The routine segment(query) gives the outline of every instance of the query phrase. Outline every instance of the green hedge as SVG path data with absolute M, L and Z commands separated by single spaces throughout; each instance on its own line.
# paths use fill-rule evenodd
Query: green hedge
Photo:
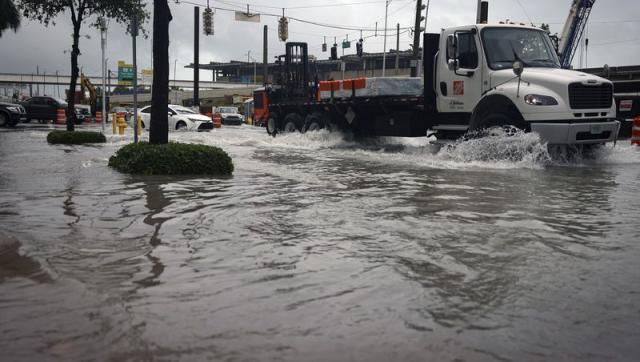
M 106 143 L 106 138 L 103 134 L 98 132 L 78 131 L 70 131 L 54 130 L 47 135 L 47 142 L 51 144 L 62 144 L 75 145 L 97 143 Z
M 222 176 L 231 175 L 234 169 L 232 161 L 228 154 L 220 148 L 211 146 L 190 144 L 172 143 L 158 145 L 142 142 L 126 145 L 116 152 L 109 160 L 109 166 L 123 173 L 150 175 L 213 175 Z

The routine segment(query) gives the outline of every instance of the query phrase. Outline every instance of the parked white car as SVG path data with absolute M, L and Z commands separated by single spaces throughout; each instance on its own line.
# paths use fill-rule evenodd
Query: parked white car
M 179 130 L 190 131 L 207 131 L 213 129 L 213 123 L 211 118 L 207 116 L 199 114 L 191 109 L 178 105 L 170 105 L 168 107 L 168 112 L 169 116 L 168 119 L 169 131 Z M 148 106 L 141 109 L 139 113 L 142 119 L 142 128 L 146 128 L 150 126 L 151 106 Z

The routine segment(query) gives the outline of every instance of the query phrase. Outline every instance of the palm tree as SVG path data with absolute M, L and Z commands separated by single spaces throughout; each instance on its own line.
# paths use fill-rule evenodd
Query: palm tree
M 153 80 L 151 114 L 151 125 L 150 130 L 149 143 L 154 144 L 164 144 L 168 143 L 168 120 L 167 107 L 169 99 L 169 24 L 172 18 L 171 12 L 167 0 L 154 0 L 153 40 Z
M 3 32 L 4 31 L 10 28 L 16 32 L 20 24 L 20 15 L 15 5 L 12 0 L 0 0 L 0 38 Z

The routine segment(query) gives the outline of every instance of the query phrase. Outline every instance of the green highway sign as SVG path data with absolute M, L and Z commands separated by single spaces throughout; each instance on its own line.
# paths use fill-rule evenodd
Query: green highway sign
M 133 65 L 127 64 L 123 61 L 119 61 L 118 64 L 118 84 L 121 85 L 132 85 L 133 78 L 134 76 Z

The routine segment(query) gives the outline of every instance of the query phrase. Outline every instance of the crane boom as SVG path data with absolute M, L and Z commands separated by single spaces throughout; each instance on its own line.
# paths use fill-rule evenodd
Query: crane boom
M 573 0 L 573 3 L 561 34 L 558 52 L 560 58 L 561 64 L 563 68 L 570 68 L 574 56 L 585 28 L 592 8 L 596 0 Z

